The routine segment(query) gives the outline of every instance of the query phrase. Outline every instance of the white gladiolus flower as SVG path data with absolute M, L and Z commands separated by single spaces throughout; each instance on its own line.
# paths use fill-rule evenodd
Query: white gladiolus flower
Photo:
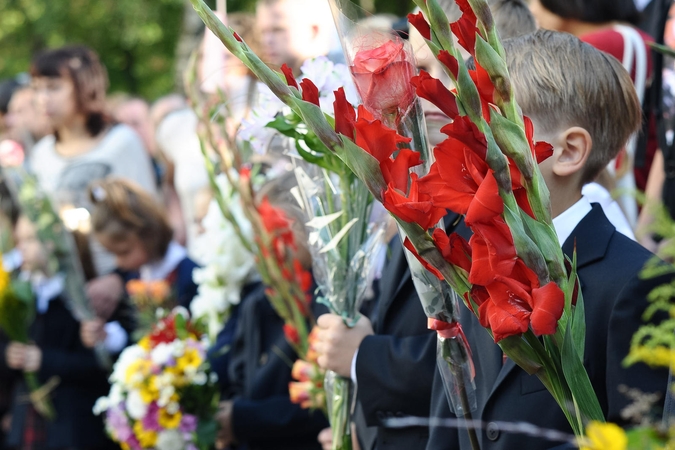
M 141 420 L 147 414 L 148 406 L 143 400 L 139 390 L 132 390 L 129 394 L 126 401 L 126 409 L 130 417 L 136 420 Z
M 158 433 L 157 440 L 155 446 L 156 450 L 183 450 L 185 447 L 185 442 L 181 432 L 175 429 L 173 430 L 164 430 Z

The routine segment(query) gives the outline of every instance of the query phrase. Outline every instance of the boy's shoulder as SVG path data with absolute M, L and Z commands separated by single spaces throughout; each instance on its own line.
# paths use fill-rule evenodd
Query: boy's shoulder
M 576 249 L 577 267 L 582 268 L 586 266 L 599 266 L 612 277 L 633 276 L 642 270 L 646 262 L 655 256 L 651 252 L 636 242 L 617 231 L 607 218 L 600 205 L 594 204 L 592 209 L 576 227 L 562 247 L 570 258 Z

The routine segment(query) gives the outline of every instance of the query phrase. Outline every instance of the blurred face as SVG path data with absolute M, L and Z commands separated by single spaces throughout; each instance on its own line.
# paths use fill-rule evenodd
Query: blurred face
M 68 125 L 79 116 L 82 116 L 77 105 L 75 86 L 71 79 L 64 77 L 53 78 L 49 77 L 35 77 L 32 84 L 35 94 L 36 105 L 39 112 L 45 114 L 50 124 L 53 128 L 59 128 Z
M 14 94 L 9 105 L 6 121 L 8 130 L 15 138 L 19 138 L 23 133 L 28 132 L 37 140 L 51 132 L 46 116 L 38 111 L 35 104 L 35 97 L 34 92 L 30 89 L 22 89 Z
M 149 107 L 145 102 L 138 100 L 130 100 L 120 105 L 115 111 L 115 119 L 119 122 L 127 125 L 136 131 L 143 141 L 144 145 L 151 155 L 155 149 L 152 123 L 149 112 Z
M 308 22 L 307 18 L 300 15 L 294 17 L 292 1 L 280 0 L 272 4 L 262 4 L 258 6 L 256 17 L 262 40 L 263 51 L 266 62 L 280 67 L 284 62 L 297 71 L 306 57 L 305 48 L 312 43 L 318 30 Z
M 16 247 L 21 254 L 23 260 L 22 269 L 30 272 L 45 271 L 47 264 L 47 260 L 45 248 L 39 240 L 34 226 L 25 216 L 21 216 L 18 221 L 15 230 L 15 241 Z
M 117 267 L 123 270 L 130 271 L 138 270 L 142 266 L 151 261 L 142 241 L 134 233 L 129 233 L 125 239 L 111 239 L 111 237 L 105 234 L 97 234 L 96 237 L 103 247 L 116 257 Z
M 539 0 L 530 0 L 529 5 L 531 11 L 536 21 L 538 27 L 549 30 L 560 31 L 564 31 L 564 19 L 556 15 L 544 7 Z

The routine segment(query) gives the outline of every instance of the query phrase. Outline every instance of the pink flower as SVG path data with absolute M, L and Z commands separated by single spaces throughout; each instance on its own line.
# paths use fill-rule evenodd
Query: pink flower
M 24 159 L 24 151 L 21 145 L 15 141 L 11 140 L 3 140 L 0 144 L 0 166 L 9 167 L 13 167 L 22 166 Z

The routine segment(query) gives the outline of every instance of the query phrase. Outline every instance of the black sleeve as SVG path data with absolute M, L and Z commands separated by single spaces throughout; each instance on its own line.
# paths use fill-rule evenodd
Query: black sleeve
M 453 427 L 448 427 L 441 424 L 433 422 L 434 419 L 452 419 L 456 418 L 451 412 L 439 370 L 435 370 L 431 399 L 430 417 L 432 422 L 429 428 L 429 440 L 426 449 L 433 450 L 441 448 L 454 449 L 459 449 L 459 432 L 465 432 Z
M 428 417 L 430 407 L 431 389 L 436 368 L 436 333 L 430 331 L 422 335 L 406 337 L 398 337 L 387 335 L 373 335 L 365 338 L 359 348 L 356 362 L 357 394 L 362 405 L 366 422 L 370 426 L 380 426 L 382 418 L 404 416 Z

